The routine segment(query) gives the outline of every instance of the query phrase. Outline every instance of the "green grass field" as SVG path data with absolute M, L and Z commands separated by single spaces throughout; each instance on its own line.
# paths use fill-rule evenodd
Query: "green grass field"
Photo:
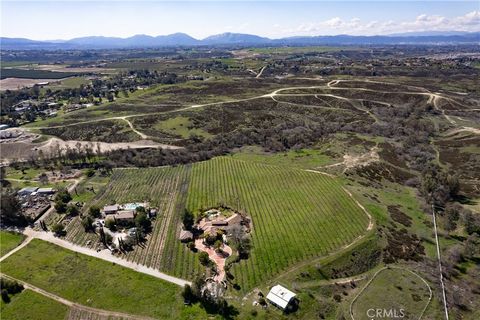
M 209 133 L 201 129 L 193 128 L 188 127 L 192 125 L 190 119 L 186 117 L 178 116 L 164 121 L 160 121 L 156 124 L 154 126 L 155 129 L 171 134 L 178 135 L 184 138 L 188 138 L 192 134 L 205 137 L 207 138 L 211 136 Z
M 324 154 L 322 150 L 308 149 L 292 150 L 284 152 L 272 153 L 267 153 L 261 150 L 261 148 L 256 146 L 243 147 L 237 154 L 236 152 L 233 156 L 235 159 L 264 164 L 284 166 L 306 169 L 313 169 L 317 167 L 324 166 L 333 163 L 334 159 Z
M 161 280 L 108 262 L 73 252 L 40 240 L 33 240 L 29 245 L 4 261 L 2 265 L 2 272 L 72 301 L 92 307 L 154 317 L 159 319 L 174 318 L 180 319 L 189 317 L 206 318 L 205 312 L 196 305 L 190 308 L 184 307 L 180 294 L 181 288 Z
M 30 290 L 25 290 L 20 293 L 12 296 L 10 303 L 1 303 L 1 307 L 0 311 L 2 319 L 15 320 L 55 320 L 64 319 L 69 309 L 68 307 L 55 301 Z
M 372 313 L 371 309 L 391 310 L 397 314 L 396 319 L 400 317 L 401 309 L 403 311 L 405 319 L 418 319 L 429 302 L 430 292 L 428 287 L 419 277 L 405 269 L 397 268 L 381 270 L 361 293 L 353 303 L 352 308 L 354 319 L 365 319 L 369 318 L 368 312 Z M 391 315 L 390 318 L 395 318 Z
M 16 247 L 22 242 L 25 237 L 21 234 L 1 230 L 0 233 L 0 256 L 4 255 Z

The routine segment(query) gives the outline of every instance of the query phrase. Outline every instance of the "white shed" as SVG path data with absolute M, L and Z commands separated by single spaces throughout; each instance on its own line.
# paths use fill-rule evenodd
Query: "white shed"
M 277 286 L 272 287 L 266 298 L 270 302 L 283 310 L 285 310 L 291 301 L 295 298 L 296 294 L 280 285 L 275 285 Z

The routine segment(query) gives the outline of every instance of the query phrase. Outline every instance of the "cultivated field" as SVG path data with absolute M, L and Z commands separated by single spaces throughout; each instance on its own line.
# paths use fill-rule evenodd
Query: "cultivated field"
M 196 256 L 176 239 L 181 226 L 181 215 L 186 207 L 196 213 L 203 208 L 224 204 L 246 213 L 253 219 L 252 239 L 253 247 L 250 258 L 234 266 L 232 272 L 238 285 L 246 290 L 275 276 L 301 261 L 328 254 L 353 242 L 365 232 L 369 223 L 367 216 L 344 191 L 336 180 L 322 174 L 296 169 L 266 165 L 224 157 L 220 157 L 208 161 L 186 166 L 142 169 L 123 169 L 115 171 L 108 186 L 93 202 L 98 206 L 113 202 L 148 201 L 159 208 L 159 214 L 146 244 L 140 245 L 126 255 L 126 259 L 162 270 L 180 277 L 191 279 L 203 269 L 199 264 Z M 98 245 L 98 236 L 84 232 L 78 219 L 67 227 L 67 239 L 84 246 L 88 240 L 94 240 L 92 246 Z
M 243 289 L 248 289 L 275 276 L 301 261 L 330 253 L 352 242 L 366 231 L 368 224 L 368 217 L 342 189 L 341 185 L 336 180 L 321 174 L 292 169 L 233 160 L 227 157 L 221 157 L 193 166 L 187 202 L 187 207 L 192 211 L 217 205 L 224 204 L 244 212 L 253 219 L 252 243 L 253 247 L 250 258 L 234 265 L 233 269 L 234 281 Z
M 189 166 L 143 169 L 130 169 L 116 170 L 109 183 L 92 203 L 99 206 L 111 203 L 120 202 L 149 201 L 151 205 L 158 208 L 159 213 L 153 224 L 153 230 L 147 237 L 147 243 L 135 247 L 133 251 L 126 254 L 126 259 L 187 278 L 193 278 L 193 275 L 201 270 L 200 266 L 195 256 L 177 241 L 176 233 L 180 226 L 181 212 L 183 212 L 183 200 L 188 186 L 188 181 L 191 170 Z M 79 219 L 75 218 L 67 227 L 67 240 L 84 246 L 90 240 L 93 247 L 99 246 L 98 235 L 91 233 L 85 233 Z M 186 266 L 176 266 L 175 261 L 180 261 L 187 264 Z

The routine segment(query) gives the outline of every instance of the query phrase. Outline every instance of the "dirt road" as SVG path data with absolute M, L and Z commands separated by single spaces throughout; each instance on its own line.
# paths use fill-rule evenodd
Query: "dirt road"
M 23 233 L 27 236 L 27 239 L 19 246 L 0 259 L 2 261 L 24 247 L 33 239 L 38 239 L 49 242 L 72 251 L 73 251 L 110 262 L 114 263 L 133 270 L 142 273 L 152 276 L 183 287 L 186 284 L 192 284 L 189 281 L 171 276 L 154 269 L 128 261 L 124 259 L 115 256 L 107 249 L 101 251 L 97 251 L 92 249 L 76 245 L 67 241 L 57 237 L 51 232 L 36 231 L 30 228 L 26 228 Z
M 22 284 L 25 288 L 35 292 L 44 296 L 50 299 L 54 300 L 71 308 L 75 308 L 81 310 L 94 313 L 94 314 L 105 317 L 117 317 L 125 319 L 140 320 L 152 320 L 153 318 L 128 314 L 114 311 L 109 311 L 85 306 L 71 301 L 66 299 L 47 291 L 37 287 L 31 284 L 2 273 L 0 273 L 1 276 L 17 282 Z

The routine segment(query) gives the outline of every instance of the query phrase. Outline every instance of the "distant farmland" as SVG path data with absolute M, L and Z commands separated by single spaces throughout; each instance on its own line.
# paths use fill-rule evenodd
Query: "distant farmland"
M 71 72 L 56 72 L 45 70 L 16 69 L 14 68 L 2 68 L 0 72 L 1 74 L 0 79 L 11 78 L 17 78 L 40 79 L 60 79 L 80 75 L 79 73 Z
M 174 275 L 190 279 L 203 268 L 198 264 L 198 257 L 177 240 L 182 213 L 185 207 L 193 211 L 224 204 L 247 213 L 253 220 L 252 242 L 253 246 L 250 257 L 232 268 L 234 280 L 243 290 L 247 290 L 278 275 L 301 261 L 329 254 L 352 242 L 366 231 L 369 218 L 344 191 L 338 181 L 327 176 L 302 170 L 261 164 L 238 160 L 228 157 L 220 157 L 205 162 L 176 167 L 116 170 L 104 192 L 95 201 L 99 205 L 113 201 L 120 202 L 149 200 L 161 210 L 147 246 L 128 253 L 127 259 L 148 265 Z M 76 233 L 82 229 L 78 223 Z

